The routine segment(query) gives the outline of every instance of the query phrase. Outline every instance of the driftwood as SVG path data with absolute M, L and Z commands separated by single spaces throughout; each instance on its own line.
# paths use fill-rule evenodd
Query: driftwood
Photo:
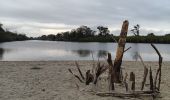
M 110 81 L 110 86 L 108 86 L 112 89 L 110 90 L 114 90 L 115 89 L 114 84 L 113 78 L 112 80 L 111 77 L 112 79 L 111 75 L 115 72 L 113 72 L 113 68 L 112 57 L 110 53 L 108 53 L 108 57 L 107 61 L 109 65 L 109 76 L 108 74 Z
M 98 63 L 96 71 L 95 80 L 94 79 L 94 84 L 96 84 L 98 79 L 100 75 L 104 73 L 109 67 L 104 65 L 105 64 L 101 65 L 102 64 Z
M 80 77 L 77 75 L 73 73 L 71 69 L 68 69 L 68 71 L 78 79 L 81 83 L 85 83 L 86 85 L 90 85 L 88 84 L 92 83 L 96 84 L 100 75 L 104 73 L 109 67 L 110 66 L 106 66 L 103 64 L 102 66 L 99 61 L 98 64 L 97 63 L 95 74 L 93 74 L 93 71 L 91 74 L 90 70 L 87 70 L 86 75 L 86 79 L 82 73 L 82 71 L 81 71 L 77 62 L 75 62 L 76 66 L 81 77 Z M 94 65 L 93 66 L 94 68 Z
M 133 47 L 130 47 L 126 49 L 125 48 L 124 53 L 130 49 Z
M 123 81 L 126 89 L 127 92 L 128 90 L 128 83 L 126 82 L 128 74 L 126 73 L 125 72 L 125 76 Z
M 117 83 L 120 83 L 121 82 L 120 77 L 120 73 L 122 61 L 124 50 L 126 41 L 126 37 L 127 35 L 129 22 L 126 20 L 125 22 L 124 20 L 122 27 L 119 40 L 118 43 L 117 51 L 116 54 L 116 58 L 115 58 L 111 74 L 111 82 L 113 82 L 113 81 Z
M 133 98 L 142 97 L 140 96 L 144 97 L 142 96 L 156 97 L 159 93 L 160 92 L 146 91 L 137 91 L 133 92 L 125 93 L 111 92 L 102 92 L 96 93 L 96 95 L 104 97 L 113 96 L 114 97 L 127 98 L 128 97 Z
M 138 53 L 138 56 L 142 63 L 144 67 L 144 72 L 143 79 L 141 87 L 141 90 L 145 89 L 144 88 L 144 87 L 148 73 L 148 69 L 144 63 L 142 58 Z
M 153 91 L 154 91 L 153 81 L 152 70 L 150 66 L 150 78 L 149 76 L 150 80 L 150 90 Z
M 94 77 L 90 72 L 90 71 L 89 69 L 86 73 L 86 85 L 89 85 L 89 83 L 93 82 L 94 78 Z
M 160 88 L 161 79 L 161 75 L 162 59 L 163 59 L 157 48 L 152 44 L 151 45 L 159 56 L 159 67 L 157 70 L 156 75 L 153 80 L 152 70 L 150 66 L 149 74 L 149 78 L 150 86 L 149 91 L 143 91 L 148 73 L 148 69 L 143 60 L 141 56 L 139 54 L 138 56 L 142 63 L 144 68 L 144 72 L 143 79 L 141 85 L 140 91 L 136 91 L 138 88 L 135 89 L 135 85 L 139 85 L 134 83 L 136 82 L 136 81 L 134 72 L 132 72 L 131 71 L 129 80 L 131 81 L 131 89 L 132 91 L 127 90 L 130 88 L 129 86 L 128 88 L 127 78 L 128 80 L 128 75 L 126 72 L 123 80 L 123 76 L 121 66 L 122 62 L 123 54 L 131 48 L 132 47 L 125 49 L 126 38 L 128 29 L 128 25 L 129 25 L 128 21 L 124 21 L 122 27 L 118 44 L 116 55 L 114 62 L 113 64 L 112 59 L 112 57 L 110 53 L 108 53 L 108 57 L 107 60 L 108 66 L 101 64 L 98 60 L 97 67 L 95 63 L 94 64 L 94 59 L 92 54 L 93 62 L 93 67 L 89 70 L 87 70 L 85 75 L 84 76 L 77 62 L 75 63 L 78 70 L 79 76 L 73 73 L 71 69 L 68 69 L 70 73 L 76 77 L 81 83 L 85 83 L 87 85 L 91 84 L 89 83 L 97 84 L 98 81 L 101 81 L 97 79 L 101 76 L 99 75 L 103 74 L 107 69 L 109 69 L 109 73 L 108 74 L 110 83 L 109 87 L 110 86 L 112 90 L 115 90 L 116 86 L 115 83 L 121 83 L 121 82 L 123 83 L 118 86 L 122 86 L 122 84 L 125 86 L 126 92 L 116 92 L 116 91 L 101 93 L 95 93 L 96 95 L 101 96 L 111 96 L 125 98 L 129 97 L 136 98 L 145 96 L 149 96 L 154 97 L 158 96 Z M 76 85 L 78 88 L 80 87 L 76 84 Z M 138 75 L 137 73 L 136 75 Z
M 82 79 L 77 75 L 73 73 L 71 69 L 68 69 L 69 72 L 73 75 L 82 83 L 84 83 Z
M 85 79 L 81 71 L 77 62 L 75 62 L 77 68 L 79 72 L 79 73 L 83 80 Z
M 134 92 L 135 88 L 135 75 L 132 71 L 130 74 L 130 81 L 132 81 L 131 91 L 132 89 Z
M 95 75 L 95 63 L 94 59 L 93 52 L 91 52 L 93 61 L 92 68 L 92 74 Z
M 157 48 L 156 48 L 154 44 L 151 44 L 151 45 L 154 49 L 158 55 L 159 57 L 159 67 L 156 74 L 154 82 L 154 86 L 156 90 L 157 89 L 160 90 L 161 78 L 161 73 L 162 61 L 163 59 L 160 53 Z M 159 73 L 159 77 L 158 88 L 157 85 L 157 79 Z

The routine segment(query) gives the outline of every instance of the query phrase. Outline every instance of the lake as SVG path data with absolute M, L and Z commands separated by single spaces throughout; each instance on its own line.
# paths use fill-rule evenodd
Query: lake
M 9 42 L 1 43 L 0 46 L 0 61 L 51 61 L 70 60 L 92 60 L 93 58 L 96 60 L 100 59 L 101 60 L 107 59 L 107 54 L 109 51 L 112 55 L 113 60 L 114 59 L 117 47 L 117 43 L 96 43 L 98 42 L 90 43 L 69 42 L 49 41 L 29 40 L 31 41 L 23 41 Z M 131 49 L 124 53 L 123 61 L 134 61 L 138 60 L 138 58 L 137 54 L 141 55 L 144 61 L 157 61 L 158 57 L 156 53 L 150 45 L 151 44 L 131 43 L 126 43 L 126 48 L 131 47 L 133 47 Z M 155 44 L 155 45 L 158 49 L 162 55 L 164 61 L 170 61 L 170 44 Z

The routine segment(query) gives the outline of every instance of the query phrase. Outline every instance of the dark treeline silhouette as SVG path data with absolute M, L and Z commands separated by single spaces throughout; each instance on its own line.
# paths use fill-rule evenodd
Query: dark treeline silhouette
M 25 35 L 23 34 L 19 34 L 8 31 L 6 31 L 2 28 L 2 24 L 0 24 L 0 42 L 6 42 L 13 41 L 17 41 L 28 40 L 29 38 Z
M 120 36 L 118 36 L 111 34 L 108 28 L 104 26 L 99 26 L 95 29 L 97 29 L 97 31 L 93 30 L 90 28 L 86 26 L 81 26 L 76 29 L 73 29 L 70 31 L 59 33 L 55 35 L 53 34 L 47 35 L 43 35 L 39 37 L 33 38 L 29 38 L 24 34 L 18 34 L 13 32 L 7 31 L 6 31 L 1 27 L 4 25 L 0 24 L 0 42 L 16 41 L 29 40 L 41 40 L 58 41 L 64 41 L 81 42 L 114 42 L 118 41 L 119 37 Z M 153 34 L 155 33 L 149 33 L 148 35 L 144 36 L 143 36 L 139 34 L 140 32 L 139 30 L 140 28 L 139 24 L 135 25 L 133 29 L 129 30 L 135 35 L 133 36 L 128 36 L 126 40 L 127 42 L 132 43 L 170 43 L 170 34 L 163 35 L 161 36 L 157 36 Z
M 98 26 L 97 28 L 99 32 L 97 35 L 97 32 L 86 26 L 80 26 L 79 28 L 71 30 L 69 33 L 69 31 L 56 34 L 57 35 L 52 34 L 48 35 L 44 35 L 40 37 L 39 37 L 35 39 L 43 40 L 58 41 L 67 41 L 82 42 L 112 42 L 114 41 L 112 33 L 111 35 L 110 32 L 107 27 L 102 26 Z
M 35 39 L 42 40 L 59 41 L 64 41 L 81 42 L 114 42 L 118 41 L 119 37 L 112 34 L 110 34 L 110 32 L 107 27 L 101 26 L 99 26 L 97 27 L 98 31 L 99 32 L 97 32 L 86 26 L 80 26 L 79 28 L 75 29 L 74 29 L 70 31 L 59 33 L 55 35 L 54 34 L 46 35 L 41 36 Z M 138 24 L 130 31 L 135 35 L 133 36 L 127 36 L 127 40 L 126 41 L 130 43 L 170 43 L 170 34 L 163 35 L 161 36 L 157 36 L 153 34 L 155 33 L 151 33 L 147 34 L 149 35 L 143 36 L 139 34 L 139 30 L 140 26 Z

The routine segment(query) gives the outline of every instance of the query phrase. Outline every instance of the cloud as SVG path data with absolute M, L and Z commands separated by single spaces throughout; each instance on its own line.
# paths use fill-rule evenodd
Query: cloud
M 130 27 L 136 24 L 140 24 L 146 31 L 148 27 L 155 30 L 160 30 L 165 32 L 169 31 L 170 23 L 170 18 L 169 20 L 170 12 L 170 6 L 169 8 L 170 1 L 168 0 L 126 0 L 90 0 L 3 0 L 0 4 L 0 21 L 8 28 L 12 27 L 19 32 L 25 32 L 29 35 L 30 32 L 32 36 L 36 36 L 32 33 L 36 33 L 36 35 L 47 34 L 46 32 L 50 33 L 54 33 L 62 31 L 66 31 L 81 25 L 86 25 L 91 27 L 101 25 L 108 26 L 111 30 L 120 29 L 123 20 L 128 19 L 130 22 Z

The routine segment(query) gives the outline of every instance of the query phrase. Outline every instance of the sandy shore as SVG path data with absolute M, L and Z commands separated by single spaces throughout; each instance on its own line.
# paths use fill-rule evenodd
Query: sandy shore
M 74 61 L 57 61 L 55 62 L 0 62 L 0 100 L 122 100 L 122 99 L 110 97 L 101 97 L 94 95 L 93 95 L 89 92 L 85 91 L 90 87 L 88 87 L 80 83 L 68 72 L 68 68 L 74 69 L 72 70 L 77 73 L 77 72 Z M 159 100 L 169 100 L 170 98 L 170 62 L 165 62 L 163 63 L 162 72 L 161 96 L 162 98 L 157 99 Z M 138 80 L 140 81 L 143 73 L 143 67 L 141 63 L 139 62 L 123 62 L 123 63 L 122 67 L 129 73 L 130 71 L 134 71 Z M 79 63 L 82 70 L 86 70 L 91 68 L 92 66 L 92 61 L 80 61 Z M 153 69 L 156 69 L 158 66 L 157 62 L 145 62 L 148 66 L 152 66 Z M 76 86 L 76 83 L 80 85 L 80 86 L 79 90 Z M 38 67 L 42 69 L 32 69 L 34 67 Z M 131 100 L 135 100 L 137 99 L 133 99 Z

